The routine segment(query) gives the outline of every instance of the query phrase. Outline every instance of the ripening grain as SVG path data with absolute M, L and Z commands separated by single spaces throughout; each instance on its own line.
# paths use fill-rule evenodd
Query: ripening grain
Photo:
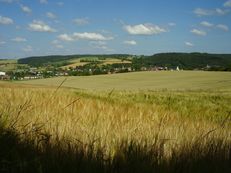
M 215 92 L 211 93 L 201 92 L 200 94 L 191 92 L 142 92 L 138 93 L 124 92 L 117 92 L 108 94 L 102 93 L 92 93 L 61 89 L 57 91 L 53 89 L 21 88 L 0 88 L 0 110 L 6 126 L 13 126 L 17 131 L 22 132 L 27 131 L 30 135 L 25 137 L 36 138 L 40 138 L 39 134 L 49 134 L 48 140 L 52 143 L 60 139 L 64 139 L 83 144 L 93 144 L 97 148 L 103 148 L 106 156 L 111 156 L 118 146 L 124 141 L 130 142 L 134 141 L 141 145 L 146 145 L 151 146 L 157 141 L 166 140 L 165 147 L 166 156 L 171 154 L 171 149 L 187 142 L 194 142 L 209 131 L 216 129 L 213 133 L 206 137 L 225 139 L 230 142 L 230 121 L 223 122 L 230 113 L 230 107 L 228 103 L 231 98 L 230 93 Z

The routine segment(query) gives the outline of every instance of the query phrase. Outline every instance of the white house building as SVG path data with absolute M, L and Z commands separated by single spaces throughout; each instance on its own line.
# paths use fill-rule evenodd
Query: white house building
M 0 70 L 0 76 L 5 76 L 6 74 L 6 72 L 1 72 Z

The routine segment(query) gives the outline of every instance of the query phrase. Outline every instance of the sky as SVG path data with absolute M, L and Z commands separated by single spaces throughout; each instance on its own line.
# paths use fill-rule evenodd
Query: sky
M 219 53 L 231 53 L 231 0 L 0 0 L 0 59 L 15 58 L 21 58 L 31 56 L 58 55 L 81 54 L 112 54 L 121 53 L 141 55 L 150 55 L 163 52 L 196 52 Z

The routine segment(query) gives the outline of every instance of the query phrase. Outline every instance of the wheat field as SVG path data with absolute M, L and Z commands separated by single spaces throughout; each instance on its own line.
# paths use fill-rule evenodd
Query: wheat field
M 194 161 L 198 159 L 206 158 L 205 165 L 208 165 L 209 159 L 216 161 L 217 165 L 225 171 L 229 171 L 231 144 L 231 110 L 230 106 L 231 94 L 228 90 L 210 91 L 201 90 L 185 91 L 170 91 L 166 90 L 158 91 L 114 91 L 114 90 L 102 92 L 84 91 L 59 87 L 54 88 L 50 87 L 41 88 L 24 85 L 17 87 L 13 84 L 6 85 L 0 88 L 0 108 L 1 132 L 5 129 L 16 132 L 19 141 L 29 141 L 29 144 L 36 148 L 37 152 L 45 153 L 45 158 L 49 158 L 47 148 L 58 148 L 62 151 L 69 151 L 73 153 L 81 151 L 83 158 L 91 158 L 86 164 L 87 166 L 77 171 L 88 172 L 84 169 L 91 167 L 91 172 L 132 172 L 140 171 L 147 172 L 154 172 L 158 169 L 162 169 L 166 172 L 174 172 L 171 166 L 172 162 L 184 166 L 183 161 L 188 161 L 188 167 L 182 169 L 182 171 L 196 171 L 198 166 L 194 169 Z M 69 167 L 63 167 L 58 164 L 60 160 L 64 162 L 68 160 L 67 155 L 65 160 L 55 153 L 52 159 L 56 160 L 52 168 L 50 161 L 45 163 L 39 163 L 36 167 L 41 167 L 42 172 L 58 171 L 55 169 L 61 166 L 60 170 L 65 170 Z M 95 161 L 92 167 L 92 158 L 96 161 L 100 161 L 100 168 L 95 169 Z M 26 166 L 19 161 L 23 173 Z M 38 160 L 41 158 L 37 155 L 33 159 Z M 135 161 L 130 165 L 131 156 Z M 213 170 L 206 167 L 205 172 Z M 69 172 L 76 172 L 73 167 Z M 203 164 L 202 166 L 197 169 L 202 170 Z M 189 153 L 194 154 L 186 157 Z M 143 166 L 148 168 L 143 170 Z M 192 164 L 189 159 L 193 160 Z M 146 159 L 143 164 L 144 157 Z M 143 163 L 137 168 L 135 167 Z
M 230 90 L 231 86 L 231 72 L 217 72 L 195 71 L 157 71 L 159 72 L 151 71 L 146 71 L 144 72 L 139 72 L 125 73 L 106 75 L 80 76 L 72 76 L 68 77 L 63 86 L 71 88 L 74 88 L 86 90 L 102 91 L 119 90 L 133 91 L 146 90 L 163 90 L 161 89 L 173 90 Z M 55 77 L 57 78 L 52 78 L 36 80 L 22 81 L 16 83 L 24 84 L 46 86 L 59 86 L 61 82 L 66 78 L 64 77 Z

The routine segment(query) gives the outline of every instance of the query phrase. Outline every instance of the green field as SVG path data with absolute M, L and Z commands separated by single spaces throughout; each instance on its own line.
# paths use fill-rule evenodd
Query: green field
M 0 59 L 0 71 L 6 71 L 15 69 L 17 66 L 17 60 L 13 59 Z
M 90 64 L 92 60 L 93 61 L 99 62 L 99 66 L 113 64 L 129 63 L 131 63 L 131 61 L 126 61 L 128 60 L 122 61 L 121 59 L 113 58 L 114 57 L 110 58 L 101 59 L 97 57 L 82 57 L 84 58 L 80 58 L 74 59 L 69 61 L 70 64 L 60 67 L 63 68 L 63 69 L 71 67 L 74 68 L 77 66 L 83 66 L 87 64 Z M 86 60 L 86 62 L 81 62 L 81 60 Z
M 25 64 L 19 64 L 17 63 L 17 59 L 0 59 L 0 71 L 5 71 L 3 72 L 11 71 L 15 70 L 19 68 L 22 68 L 29 67 Z
M 13 64 L 17 63 L 17 60 L 15 59 L 0 59 L 0 64 L 12 64 L 13 62 Z
M 139 72 L 107 75 L 87 76 L 67 77 L 67 79 L 62 86 L 81 89 L 96 90 L 113 90 L 111 89 L 120 90 L 159 90 L 163 89 L 174 90 L 189 90 L 202 89 L 200 90 L 215 89 L 217 90 L 222 89 L 231 89 L 231 72 L 215 72 L 193 71 L 165 71 L 161 72 Z M 37 85 L 59 86 L 65 78 L 63 77 L 56 77 L 58 78 L 53 78 L 37 80 L 23 81 L 18 83 Z

